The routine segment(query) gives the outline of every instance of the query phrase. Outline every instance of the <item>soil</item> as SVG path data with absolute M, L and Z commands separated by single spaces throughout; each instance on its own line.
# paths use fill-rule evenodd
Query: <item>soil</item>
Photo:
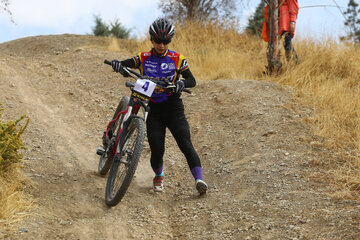
M 25 219 L 9 228 L 0 228 L 0 239 L 248 239 L 360 239 L 360 202 L 355 200 L 344 200 L 331 197 L 332 187 L 311 177 L 320 170 L 311 164 L 332 155 L 318 144 L 319 138 L 313 134 L 303 117 L 311 115 L 311 110 L 297 103 L 293 98 L 291 90 L 272 82 L 235 79 L 208 81 L 200 79 L 192 94 L 183 94 L 186 113 L 191 129 L 193 143 L 200 156 L 204 171 L 204 180 L 209 184 L 209 192 L 204 196 L 199 196 L 185 159 L 169 132 L 166 139 L 165 168 L 165 192 L 156 194 L 152 189 L 153 173 L 149 164 L 150 150 L 146 142 L 135 176 L 124 198 L 116 207 L 108 208 L 104 201 L 106 178 L 97 174 L 98 159 L 96 148 L 101 145 L 103 132 L 122 96 L 129 95 L 129 91 L 124 85 L 125 79 L 103 63 L 104 59 L 122 59 L 129 57 L 120 52 L 103 51 L 85 47 L 102 43 L 104 39 L 88 36 L 64 35 L 25 38 L 0 44 L 0 101 L 5 109 L 3 118 L 16 119 L 25 114 L 32 119 L 23 137 L 27 149 L 24 153 L 24 172 L 33 183 L 26 189 L 36 201 L 34 207 Z

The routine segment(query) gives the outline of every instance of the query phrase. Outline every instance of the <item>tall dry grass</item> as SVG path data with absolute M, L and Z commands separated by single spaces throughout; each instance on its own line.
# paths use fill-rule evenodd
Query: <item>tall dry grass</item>
M 245 78 L 258 79 L 262 78 L 262 73 L 263 69 L 266 64 L 266 60 L 264 57 L 266 54 L 266 49 L 261 41 L 247 36 L 241 36 L 236 30 L 232 29 L 224 30 L 215 25 L 210 24 L 205 26 L 199 23 L 189 23 L 184 26 L 177 26 L 175 36 L 169 48 L 184 55 L 189 63 L 191 69 L 198 79 L 213 80 L 231 78 Z M 147 35 L 139 40 L 117 40 L 119 45 L 119 51 L 123 53 L 125 52 L 131 56 L 140 51 L 147 51 L 151 49 L 151 43 Z M 109 50 L 114 49 L 113 41 L 109 46 Z
M 326 174 L 322 175 L 324 179 L 332 181 L 337 190 L 335 196 L 349 198 L 360 198 L 360 64 L 360 48 L 350 45 L 338 44 L 331 40 L 320 42 L 316 42 L 309 40 L 303 40 L 296 43 L 296 47 L 301 58 L 301 64 L 294 66 L 286 65 L 283 72 L 279 77 L 272 79 L 286 85 L 292 86 L 300 96 L 301 100 L 314 109 L 314 115 L 308 119 L 312 125 L 315 133 L 324 139 L 323 143 L 325 147 L 333 152 L 333 156 L 327 161 L 321 162 Z
M 30 196 L 24 191 L 24 187 L 29 183 L 29 179 L 26 178 L 23 173 L 19 171 L 19 166 L 15 164 L 5 172 L 0 172 L 0 233 L 15 228 L 16 224 L 24 219 L 25 217 L 29 215 L 29 211 L 33 205 L 33 201 Z
M 267 62 L 266 58 L 267 44 L 259 38 L 240 34 L 232 29 L 225 30 L 215 25 L 204 25 L 196 23 L 189 23 L 183 26 L 177 26 L 176 34 L 170 46 L 172 50 L 181 52 L 187 59 L 191 69 L 197 79 L 207 80 L 228 79 L 243 79 L 270 80 L 293 88 L 296 98 L 314 110 L 314 115 L 304 120 L 310 123 L 316 135 L 323 137 L 322 145 L 332 153 L 331 160 L 324 161 L 319 163 L 326 173 L 323 177 L 332 182 L 338 196 L 348 198 L 360 198 L 360 63 L 360 48 L 352 45 L 339 44 L 332 40 L 317 41 L 310 39 L 300 40 L 294 39 L 294 45 L 300 58 L 300 64 L 287 63 L 282 55 L 282 72 L 279 76 L 271 77 L 263 75 Z M 118 40 L 119 49 L 130 56 L 140 51 L 146 51 L 151 48 L 151 44 L 147 36 L 137 40 Z M 285 52 L 281 46 L 281 53 Z M 111 46 L 114 50 L 114 41 Z

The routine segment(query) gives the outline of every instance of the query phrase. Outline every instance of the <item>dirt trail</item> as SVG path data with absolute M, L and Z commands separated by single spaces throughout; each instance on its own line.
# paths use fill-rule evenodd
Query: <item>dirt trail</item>
M 360 203 L 356 201 L 335 200 L 327 196 L 330 191 L 328 187 L 309 179 L 309 173 L 318 170 L 311 168 L 311 162 L 324 156 L 323 149 L 315 144 L 316 138 L 303 121 L 303 114 L 311 113 L 294 102 L 289 91 L 271 82 L 242 80 L 198 81 L 198 86 L 193 90 L 193 94 L 183 96 L 195 146 L 202 160 L 205 179 L 211 188 L 205 197 L 198 197 L 188 166 L 169 133 L 166 140 L 165 167 L 165 193 L 154 193 L 151 189 L 153 175 L 149 165 L 150 150 L 146 143 L 135 178 L 122 202 L 114 208 L 107 208 L 104 202 L 105 179 L 97 174 L 98 158 L 94 150 L 100 145 L 103 131 L 121 97 L 128 94 L 122 79 L 103 63 L 103 59 L 126 58 L 118 53 L 87 49 L 83 46 L 102 43 L 104 39 L 86 36 L 60 35 L 27 38 L 0 44 L 0 101 L 6 109 L 3 116 L 12 120 L 26 113 L 31 119 L 31 123 L 23 137 L 28 149 L 25 153 L 25 173 L 33 182 L 33 187 L 29 190 L 36 200 L 36 207 L 28 218 L 18 224 L 15 231 L 0 229 L 0 239 L 360 239 Z

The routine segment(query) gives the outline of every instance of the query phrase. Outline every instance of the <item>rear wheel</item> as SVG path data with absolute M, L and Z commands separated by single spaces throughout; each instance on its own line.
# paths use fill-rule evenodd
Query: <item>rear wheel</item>
M 104 133 L 103 140 L 103 147 L 105 151 L 104 151 L 100 157 L 99 163 L 98 166 L 98 170 L 99 174 L 104 175 L 109 171 L 112 162 L 114 158 L 114 151 L 113 147 L 115 144 L 116 136 L 112 136 L 115 134 L 113 133 L 118 133 L 119 129 L 120 126 L 124 116 L 123 114 L 117 121 L 111 124 L 108 131 L 108 137 L 106 137 L 106 133 Z M 117 116 L 120 112 L 125 110 L 129 102 L 129 97 L 125 96 L 120 100 L 120 101 L 115 112 L 113 117 L 112 120 L 116 119 Z
M 122 144 L 123 146 L 120 152 L 116 156 L 110 170 L 107 182 L 106 189 L 105 199 L 108 206 L 114 206 L 119 203 L 125 194 L 130 184 L 135 173 L 136 168 L 142 151 L 144 140 L 145 135 L 144 120 L 140 118 L 134 117 L 131 121 L 128 126 L 127 131 Z

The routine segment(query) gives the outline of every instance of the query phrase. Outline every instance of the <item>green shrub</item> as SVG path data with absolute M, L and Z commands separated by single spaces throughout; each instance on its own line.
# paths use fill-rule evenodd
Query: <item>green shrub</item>
M 15 121 L 10 120 L 10 121 L 3 123 L 2 116 L 2 112 L 4 109 L 0 107 L 0 173 L 5 171 L 13 164 L 21 161 L 22 157 L 22 153 L 20 153 L 19 149 L 26 149 L 22 141 L 21 136 L 25 130 L 29 123 L 29 119 L 24 115 Z M 19 122 L 23 120 L 23 119 L 27 119 L 24 126 L 19 126 Z
M 130 35 L 131 30 L 124 27 L 120 21 L 116 18 L 110 24 L 110 26 L 103 21 L 100 16 L 94 16 L 95 18 L 95 27 L 92 28 L 93 34 L 95 36 L 114 37 L 124 39 L 128 39 Z

